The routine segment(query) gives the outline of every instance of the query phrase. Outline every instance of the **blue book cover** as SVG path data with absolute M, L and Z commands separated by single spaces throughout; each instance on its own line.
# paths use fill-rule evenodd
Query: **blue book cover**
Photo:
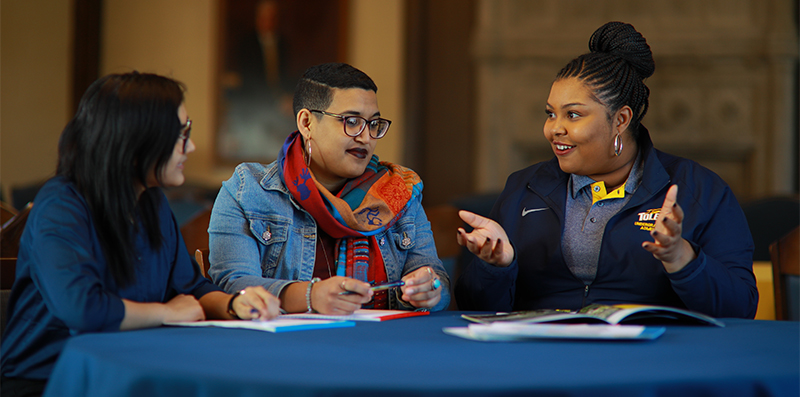
M 269 321 L 231 320 L 207 321 L 185 322 L 175 322 L 164 324 L 171 326 L 198 327 L 210 327 L 233 328 L 247 329 L 277 333 L 284 332 L 329 328 L 354 327 L 356 322 L 350 321 L 319 320 L 309 319 L 277 318 Z

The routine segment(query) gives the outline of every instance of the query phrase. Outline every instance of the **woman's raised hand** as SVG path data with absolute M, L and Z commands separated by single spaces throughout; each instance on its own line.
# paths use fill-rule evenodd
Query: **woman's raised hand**
M 512 262 L 514 257 L 514 250 L 508 239 L 505 231 L 498 223 L 488 218 L 483 217 L 468 211 L 463 210 L 458 212 L 462 220 L 474 228 L 469 234 L 462 228 L 458 228 L 457 240 L 460 246 L 464 246 L 485 262 L 501 267 L 509 266 Z
M 677 195 L 678 189 L 677 185 L 672 185 L 668 191 L 653 230 L 650 233 L 655 242 L 644 241 L 642 247 L 653 254 L 655 258 L 661 261 L 668 273 L 672 273 L 682 269 L 697 256 L 690 243 L 682 237 L 682 222 L 685 214 L 677 201 Z

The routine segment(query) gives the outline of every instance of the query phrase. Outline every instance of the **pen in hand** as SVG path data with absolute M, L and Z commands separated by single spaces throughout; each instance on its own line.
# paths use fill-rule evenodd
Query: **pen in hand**
M 401 280 L 394 282 L 376 285 L 369 288 L 374 292 L 388 289 L 400 287 L 405 285 L 405 282 Z M 357 294 L 356 292 L 350 291 L 344 291 L 339 293 L 339 295 L 348 295 Z

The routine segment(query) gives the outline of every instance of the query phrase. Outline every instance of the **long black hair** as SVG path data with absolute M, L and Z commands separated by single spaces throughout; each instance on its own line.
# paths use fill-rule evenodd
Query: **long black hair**
M 649 107 L 649 88 L 645 85 L 643 80 L 651 76 L 656 69 L 651 50 L 644 37 L 632 25 L 621 22 L 609 22 L 597 29 L 592 35 L 589 41 L 590 52 L 579 56 L 566 65 L 557 75 L 556 80 L 573 77 L 580 79 L 590 87 L 597 99 L 609 109 L 609 116 L 627 104 L 632 109 L 633 115 L 629 128 L 637 142 L 639 137 L 639 126 Z
M 162 240 L 158 222 L 157 209 L 161 195 L 156 189 L 147 189 L 139 196 L 139 191 L 147 185 L 148 176 L 154 172 L 160 186 L 163 168 L 171 157 L 180 134 L 181 124 L 177 112 L 184 99 L 184 86 L 177 81 L 154 74 L 133 72 L 105 76 L 92 84 L 81 99 L 77 112 L 62 132 L 59 142 L 59 158 L 56 173 L 74 183 L 87 202 L 111 273 L 119 286 L 134 282 L 134 263 L 135 249 L 132 235 L 140 226 L 136 220 L 140 218 L 152 247 L 158 247 Z

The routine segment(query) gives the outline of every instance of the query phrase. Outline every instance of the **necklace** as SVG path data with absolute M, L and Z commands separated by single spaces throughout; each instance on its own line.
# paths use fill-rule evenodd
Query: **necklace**
M 329 278 L 333 277 L 332 276 L 332 271 L 330 265 L 330 264 L 326 250 L 320 234 L 318 230 L 317 234 L 318 238 L 317 240 L 322 249 L 326 264 L 329 275 Z

